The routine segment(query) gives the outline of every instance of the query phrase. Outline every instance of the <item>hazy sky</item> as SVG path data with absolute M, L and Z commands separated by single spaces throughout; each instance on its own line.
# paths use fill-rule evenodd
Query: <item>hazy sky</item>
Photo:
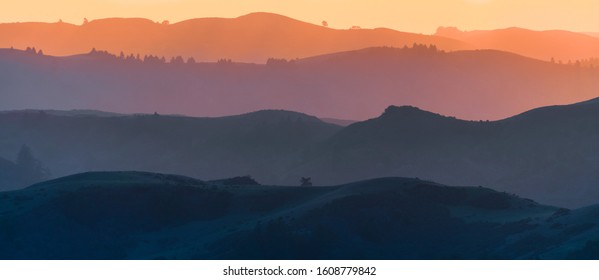
M 599 32 L 599 0 L 411 0 L 229 0 L 45 0 L 2 0 L 0 12 L 0 22 L 15 22 L 34 21 L 55 22 L 59 19 L 68 22 L 80 24 L 83 18 L 94 19 L 110 17 L 144 17 L 156 21 L 169 20 L 175 22 L 191 18 L 204 17 L 235 17 L 249 13 L 259 11 L 276 13 L 317 24 L 324 20 L 328 21 L 330 28 L 347 28 L 353 25 L 358 25 L 365 28 L 378 27 L 387 27 L 399 30 L 421 33 L 433 33 L 438 26 L 455 26 L 463 30 L 500 28 L 516 26 L 539 30 L 558 29 Z

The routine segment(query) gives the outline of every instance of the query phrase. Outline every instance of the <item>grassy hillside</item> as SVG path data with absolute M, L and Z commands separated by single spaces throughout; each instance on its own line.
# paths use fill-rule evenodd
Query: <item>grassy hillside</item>
M 538 204 L 530 200 L 480 187 L 451 187 L 416 179 L 398 178 L 383 178 L 330 187 L 292 187 L 212 183 L 181 176 L 136 172 L 95 172 L 75 175 L 38 184 L 23 190 L 1 193 L 0 198 L 0 257 L 4 259 L 240 259 L 455 259 L 508 258 L 597 258 L 594 239 L 595 224 L 589 223 L 594 208 L 572 211 Z

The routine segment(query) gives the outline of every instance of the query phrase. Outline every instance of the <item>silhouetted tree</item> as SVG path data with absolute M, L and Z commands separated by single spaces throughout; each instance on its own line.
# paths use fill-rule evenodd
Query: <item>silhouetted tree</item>
M 161 24 L 164 25 L 168 25 L 171 23 L 167 20 L 164 20 L 164 22 L 163 20 Z
M 85 18 L 83 20 L 83 25 L 88 24 L 88 20 L 89 19 Z
M 155 64 L 164 63 L 164 57 L 161 59 L 156 56 L 150 55 L 145 55 L 143 61 L 146 63 L 151 63 Z
M 183 59 L 181 56 L 175 56 L 177 57 L 172 57 L 170 61 L 171 64 L 184 64 L 184 60 Z
M 31 152 L 31 149 L 26 145 L 22 145 L 17 156 L 17 160 L 16 162 L 18 166 L 28 168 L 32 167 L 36 164 Z
M 193 57 L 189 57 L 187 60 L 187 64 L 195 64 L 196 62 L 196 61 Z
M 276 66 L 287 65 L 288 63 L 288 61 L 286 59 L 268 58 L 266 64 L 270 66 Z
M 301 177 L 300 182 L 302 187 L 303 186 L 312 186 L 312 184 L 311 177 Z
M 35 47 L 27 47 L 25 51 L 27 53 L 33 54 L 37 54 L 37 49 L 36 51 Z
M 48 178 L 48 171 L 42 166 L 41 162 L 34 157 L 32 153 L 30 148 L 26 145 L 22 145 L 18 153 L 16 163 L 19 168 L 20 172 L 20 177 L 22 177 L 24 182 L 28 184 L 38 182 Z
M 136 62 L 136 58 L 134 54 L 132 52 L 128 57 L 127 55 L 126 61 L 131 62 Z
M 322 22 L 322 26 L 327 27 L 328 27 L 328 22 L 324 20 Z

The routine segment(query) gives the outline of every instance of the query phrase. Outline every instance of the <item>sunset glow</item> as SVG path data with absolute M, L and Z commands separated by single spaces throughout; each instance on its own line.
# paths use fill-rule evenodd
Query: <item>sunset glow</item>
M 595 15 L 599 8 L 599 1 L 591 0 L 556 1 L 530 0 L 445 0 L 399 1 L 377 0 L 368 1 L 314 0 L 294 0 L 290 1 L 262 0 L 247 1 L 243 0 L 110 0 L 58 0 L 54 1 L 26 0 L 18 1 L 12 0 L 8 3 L 3 3 L 0 13 L 0 22 L 25 22 L 30 21 L 55 22 L 61 19 L 66 22 L 80 24 L 84 18 L 95 19 L 114 17 L 140 17 L 158 21 L 168 20 L 172 23 L 192 18 L 211 17 L 222 17 L 231 18 L 258 11 L 276 13 L 319 25 L 325 19 L 332 28 L 345 29 L 355 25 L 363 28 L 386 27 L 404 31 L 430 34 L 434 32 L 438 26 L 454 26 L 464 30 L 505 28 L 515 26 L 537 30 L 547 30 L 558 29 L 585 32 L 599 32 L 599 18 Z
M 329 275 L 353 280 L 378 275 L 381 280 L 410 274 L 418 278 L 481 279 L 498 269 L 467 270 L 473 260 L 599 260 L 599 4 L 597 0 L 233 0 L 3 0 L 0 10 L 0 271 L 7 276 L 1 260 L 110 260 L 153 260 L 151 264 L 192 259 L 201 269 L 155 273 L 142 279 L 236 279 L 243 276 L 313 279 Z M 507 278 L 561 279 L 593 272 L 567 268 L 546 278 L 536 265 L 528 272 L 519 264 Z M 101 279 L 137 279 L 148 269 L 133 267 L 131 277 L 120 272 L 130 265 L 118 263 L 118 271 Z M 412 273 L 389 260 L 435 260 Z M 73 267 L 68 261 L 53 277 L 32 277 L 67 280 Z M 16 270 L 5 279 L 22 278 L 24 271 L 48 271 L 35 268 Z M 228 262 L 202 269 L 201 260 L 220 260 Z M 436 267 L 446 260 L 460 260 L 446 266 Z M 379 259 L 389 266 L 376 271 Z

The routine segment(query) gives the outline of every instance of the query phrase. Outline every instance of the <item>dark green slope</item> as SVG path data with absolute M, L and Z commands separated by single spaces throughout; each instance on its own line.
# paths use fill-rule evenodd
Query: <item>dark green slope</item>
M 594 212 L 592 208 L 572 211 L 538 204 L 531 200 L 481 187 L 452 187 L 416 179 L 398 178 L 383 178 L 330 187 L 302 187 L 262 186 L 249 179 L 211 182 L 181 176 L 139 172 L 94 172 L 75 175 L 38 184 L 24 190 L 0 193 L 0 257 L 6 259 L 224 259 L 443 259 L 596 258 Z M 230 182 L 249 182 L 243 186 Z

